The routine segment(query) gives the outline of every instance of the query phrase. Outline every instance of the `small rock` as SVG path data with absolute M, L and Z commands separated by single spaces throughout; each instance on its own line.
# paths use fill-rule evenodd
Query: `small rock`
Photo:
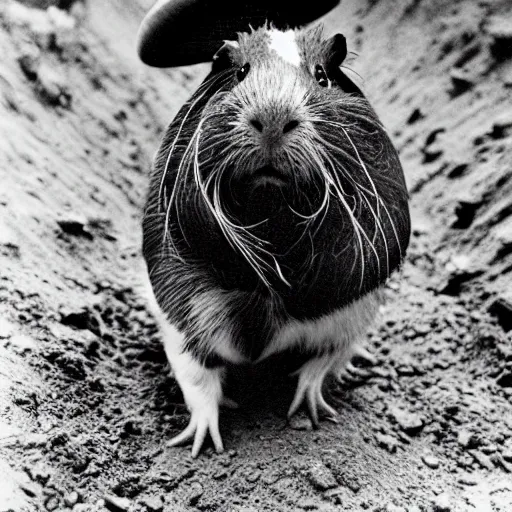
M 491 48 L 492 54 L 499 60 L 503 60 L 512 56 L 512 20 L 510 17 L 496 16 L 489 18 L 489 19 L 485 28 L 486 32 L 492 37 L 493 41 Z
M 23 334 L 18 334 L 10 337 L 9 343 L 12 347 L 21 352 L 29 351 L 37 349 L 37 344 L 35 340 L 31 337 Z
M 190 491 L 188 497 L 188 501 L 189 505 L 194 506 L 196 505 L 202 496 L 204 492 L 204 490 L 201 484 L 197 482 L 195 482 L 190 486 Z
M 465 449 L 475 447 L 476 438 L 475 438 L 474 434 L 467 430 L 462 430 L 458 432 L 457 438 L 457 442 L 461 447 Z
M 50 496 L 45 502 L 45 507 L 47 511 L 52 512 L 58 509 L 60 503 L 59 499 L 55 496 Z
M 390 435 L 386 434 L 377 433 L 375 436 L 378 446 L 379 446 L 385 449 L 390 453 L 396 452 L 398 444 L 398 440 L 394 437 Z
M 313 425 L 311 419 L 307 417 L 305 417 L 293 416 L 289 421 L 289 425 L 292 429 L 300 431 L 309 431 L 313 429 Z
M 141 504 L 150 512 L 159 512 L 164 509 L 163 508 L 163 500 L 161 496 L 146 496 L 141 499 Z
M 71 95 L 67 88 L 65 79 L 54 69 L 48 65 L 42 64 L 38 70 L 37 90 L 44 99 L 49 103 L 53 105 L 59 105 L 65 107 L 69 107 L 71 103 Z
M 502 454 L 503 458 L 508 462 L 511 462 L 512 464 L 512 449 L 508 449 L 504 451 L 503 450 Z
M 297 506 L 299 509 L 306 510 L 317 510 L 319 507 L 317 500 L 316 500 L 312 498 L 302 498 L 297 502 Z
M 449 497 L 446 493 L 442 493 L 433 500 L 433 506 L 434 512 L 451 512 L 452 508 L 450 501 L 451 501 Z
M 331 472 L 322 462 L 318 461 L 313 463 L 309 469 L 307 476 L 310 482 L 317 490 L 324 491 L 333 488 L 337 486 L 337 482 Z
M 405 433 L 411 436 L 418 434 L 423 428 L 424 424 L 421 418 L 417 414 L 409 412 L 405 410 L 398 407 L 394 407 L 389 410 L 391 415 Z
M 105 502 L 105 506 L 112 512 L 126 512 L 130 507 L 132 503 L 128 498 L 120 497 L 113 495 L 105 495 L 104 498 Z
M 18 57 L 18 63 L 21 69 L 27 78 L 31 81 L 35 81 L 38 76 L 38 70 L 40 63 L 40 59 L 41 53 L 39 49 L 36 45 L 30 45 L 24 49 L 23 53 Z
M 78 493 L 79 492 L 73 491 L 68 494 L 64 496 L 64 502 L 67 507 L 72 508 L 77 504 L 80 498 L 80 497 Z
M 480 452 L 476 450 L 469 450 L 469 452 L 474 459 L 484 468 L 489 470 L 493 470 L 495 468 L 494 467 L 489 457 Z
M 250 483 L 254 483 L 258 481 L 259 480 L 261 475 L 261 471 L 259 470 L 253 470 L 255 471 L 251 471 L 247 474 L 245 476 L 246 481 Z
M 49 467 L 41 463 L 26 468 L 27 473 L 32 480 L 41 484 L 44 486 L 47 483 L 51 476 L 51 471 Z
M 512 473 L 512 464 L 509 463 L 505 461 L 502 455 L 496 453 L 491 456 L 491 460 L 495 465 L 500 467 L 504 469 L 507 473 Z
M 440 463 L 439 459 L 437 457 L 430 455 L 422 455 L 422 460 L 426 466 L 432 469 L 436 469 L 439 467 Z
M 473 486 L 477 485 L 478 482 L 476 478 L 469 474 L 467 474 L 460 477 L 459 476 L 458 482 L 463 485 L 469 486 Z

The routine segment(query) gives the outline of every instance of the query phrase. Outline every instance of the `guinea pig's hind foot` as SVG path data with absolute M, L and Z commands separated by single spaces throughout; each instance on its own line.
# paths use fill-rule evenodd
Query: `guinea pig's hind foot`
M 219 430 L 218 406 L 216 407 L 208 407 L 205 409 L 195 409 L 191 411 L 191 417 L 188 426 L 179 434 L 167 442 L 167 446 L 171 447 L 180 445 L 194 438 L 191 454 L 193 458 L 197 457 L 201 449 L 208 432 L 211 437 L 217 453 L 223 452 L 223 445 L 221 436 Z
M 219 408 L 222 403 L 222 379 L 224 370 L 220 368 L 205 368 L 189 354 L 185 352 L 173 357 L 171 363 L 174 367 L 177 380 L 183 393 L 186 405 L 191 415 L 189 423 L 182 432 L 167 442 L 167 446 L 175 447 L 193 439 L 193 444 L 191 454 L 194 459 L 199 454 L 207 434 L 209 434 L 218 453 L 223 452 L 223 444 L 219 429 Z
M 322 386 L 325 378 L 333 365 L 332 356 L 326 355 L 310 360 L 306 363 L 296 372 L 292 375 L 299 375 L 297 387 L 295 394 L 288 412 L 288 418 L 291 418 L 297 411 L 305 399 L 312 422 L 316 429 L 319 425 L 319 411 L 326 416 L 333 422 L 337 422 L 336 418 L 338 414 L 336 410 L 327 403 L 324 398 L 322 392 Z

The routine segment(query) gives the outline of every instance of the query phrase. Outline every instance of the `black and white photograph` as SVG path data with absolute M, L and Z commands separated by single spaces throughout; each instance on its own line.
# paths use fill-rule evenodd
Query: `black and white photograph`
M 259 0 L 0 0 L 0 497 L 0 512 L 512 512 L 512 4 L 510 0 Z

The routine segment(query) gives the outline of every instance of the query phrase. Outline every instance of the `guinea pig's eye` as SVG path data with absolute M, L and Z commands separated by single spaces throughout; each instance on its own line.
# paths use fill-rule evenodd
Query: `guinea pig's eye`
M 247 63 L 245 65 L 240 68 L 237 72 L 237 78 L 240 83 L 247 75 L 250 69 L 250 65 L 251 64 Z
M 327 77 L 327 75 L 322 65 L 318 65 L 315 67 L 315 71 L 314 76 L 320 86 L 325 87 L 329 86 L 329 81 Z

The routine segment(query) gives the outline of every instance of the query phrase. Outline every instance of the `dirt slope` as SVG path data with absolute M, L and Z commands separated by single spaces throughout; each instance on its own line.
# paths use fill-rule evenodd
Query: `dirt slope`
M 197 460 L 190 459 L 189 449 L 167 449 L 164 442 L 186 424 L 188 418 L 178 389 L 170 377 L 154 323 L 146 309 L 140 285 L 144 276 L 140 250 L 140 220 L 149 164 L 164 127 L 206 73 L 206 66 L 167 71 L 146 68 L 135 58 L 133 38 L 148 1 L 96 0 L 75 4 L 70 11 L 31 9 L 9 0 L 0 5 L 0 355 L 0 510 L 149 511 L 213 510 L 226 511 L 292 510 L 409 511 L 511 511 L 512 507 L 512 79 L 512 14 L 507 0 L 491 2 L 415 0 L 396 2 L 346 0 L 326 21 L 329 31 L 343 31 L 359 57 L 350 66 L 364 77 L 365 88 L 400 150 L 411 194 L 414 232 L 406 266 L 388 285 L 389 300 L 367 342 L 378 364 L 361 361 L 342 386 L 331 385 L 331 399 L 340 413 L 339 424 L 326 422 L 315 432 L 305 415 L 287 426 L 284 415 L 295 384 L 286 376 L 291 364 L 276 358 L 260 368 L 238 368 L 230 378 L 231 393 L 242 405 L 240 410 L 223 412 L 221 422 L 227 453 L 217 456 L 210 448 Z

